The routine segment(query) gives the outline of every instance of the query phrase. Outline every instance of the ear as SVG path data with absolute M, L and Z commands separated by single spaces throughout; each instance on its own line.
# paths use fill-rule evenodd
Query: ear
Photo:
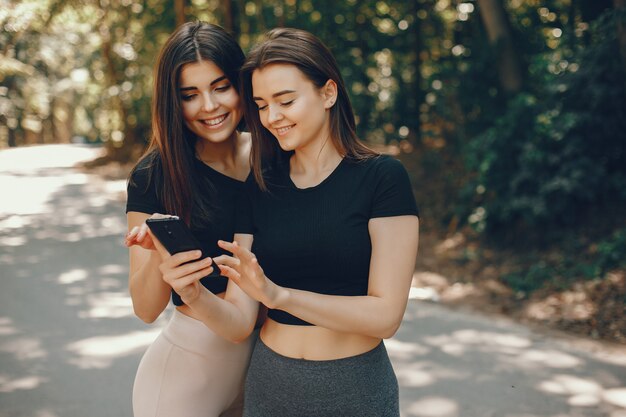
M 324 107 L 329 110 L 335 103 L 337 101 L 338 93 L 337 85 L 335 81 L 330 78 L 326 83 L 321 89 L 322 94 L 324 98 Z

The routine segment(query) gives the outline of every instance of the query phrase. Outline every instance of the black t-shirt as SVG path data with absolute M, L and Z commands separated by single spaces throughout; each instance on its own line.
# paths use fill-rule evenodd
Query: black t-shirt
M 239 194 L 244 190 L 244 182 L 229 177 L 217 171 L 195 158 L 191 173 L 198 179 L 197 183 L 205 185 L 202 191 L 211 197 L 212 215 L 210 219 L 195 219 L 192 208 L 191 231 L 202 247 L 203 252 L 212 257 L 228 253 L 216 245 L 219 239 L 229 241 L 233 240 L 235 221 L 235 204 L 240 199 Z M 162 204 L 158 196 L 155 178 L 149 175 L 150 158 L 144 158 L 133 173 L 128 184 L 126 212 L 132 211 L 150 214 L 157 213 L 168 214 Z M 227 278 L 219 275 L 219 271 L 215 270 L 212 274 L 201 279 L 202 285 L 212 292 L 217 294 L 225 291 L 227 283 Z M 172 302 L 178 306 L 184 304 L 178 294 L 172 290 Z
M 272 281 L 281 286 L 331 295 L 356 296 L 367 294 L 371 253 L 371 243 L 367 222 L 372 218 L 406 215 L 419 215 L 407 172 L 399 161 L 388 156 L 379 156 L 369 159 L 357 161 L 344 158 L 335 170 L 319 185 L 303 189 L 298 189 L 290 179 L 288 159 L 278 164 L 265 175 L 268 191 L 264 192 L 259 189 L 252 176 L 248 178 L 242 204 L 238 205 L 236 233 L 254 234 L 253 250 L 266 274 Z M 282 310 L 270 310 L 267 315 L 278 323 L 304 325 L 310 324 Z

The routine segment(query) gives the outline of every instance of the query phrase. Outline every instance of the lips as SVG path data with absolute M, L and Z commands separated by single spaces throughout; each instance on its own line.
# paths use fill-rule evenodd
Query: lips
M 275 128 L 276 131 L 278 136 L 280 136 L 284 135 L 295 126 L 295 125 L 296 124 L 282 127 Z
M 206 126 L 210 128 L 215 127 L 219 125 L 228 117 L 229 113 L 225 113 L 227 114 L 220 115 L 220 116 L 209 119 L 199 120 L 199 122 Z

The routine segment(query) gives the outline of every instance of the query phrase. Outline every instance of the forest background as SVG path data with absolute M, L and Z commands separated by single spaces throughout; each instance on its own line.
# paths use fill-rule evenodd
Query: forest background
M 89 164 L 86 168 L 122 176 L 142 153 L 149 138 L 153 64 L 158 50 L 177 25 L 194 19 L 218 23 L 235 35 L 246 52 L 265 30 L 278 26 L 300 27 L 316 34 L 335 51 L 358 118 L 359 135 L 374 147 L 395 154 L 409 168 L 422 218 L 422 246 L 414 281 L 424 297 L 476 308 L 597 338 L 626 344 L 626 13 L 626 0 L 414 0 L 396 1 L 344 0 L 0 0 L 0 148 L 46 143 L 93 143 L 105 146 L 106 156 Z

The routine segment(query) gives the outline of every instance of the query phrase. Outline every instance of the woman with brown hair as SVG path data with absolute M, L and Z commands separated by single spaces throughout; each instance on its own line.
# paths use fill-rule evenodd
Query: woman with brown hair
M 153 322 L 168 307 L 170 296 L 175 307 L 170 321 L 142 358 L 135 380 L 133 392 L 134 417 L 209 417 L 241 415 L 241 392 L 254 338 L 250 337 L 259 305 L 234 284 L 214 271 L 211 258 L 226 252 L 217 246 L 218 239 L 233 239 L 235 205 L 249 171 L 250 134 L 237 131 L 244 113 L 238 91 L 238 72 L 244 59 L 243 53 L 233 38 L 220 27 L 205 22 L 183 24 L 169 37 L 159 55 L 155 70 L 152 115 L 152 137 L 148 150 L 131 172 L 126 207 L 129 232 L 125 239 L 130 255 L 129 287 L 135 314 L 147 323 Z M 160 212 L 178 216 L 185 221 L 209 258 L 199 259 L 201 251 L 191 251 L 170 255 L 149 231 L 145 222 L 149 217 L 160 217 Z
M 333 56 L 317 38 L 305 31 L 284 28 L 270 31 L 264 40 L 253 48 L 240 72 L 246 117 L 253 138 L 252 155 L 253 177 L 248 179 L 246 196 L 239 205 L 235 242 L 220 241 L 219 245 L 236 256 L 220 256 L 215 260 L 222 272 L 250 296 L 267 306 L 269 311 L 253 353 L 245 387 L 244 417 L 399 416 L 398 384 L 382 340 L 391 337 L 399 327 L 405 310 L 418 246 L 418 213 L 407 172 L 398 160 L 374 153 L 356 138 L 354 117 L 345 86 Z

